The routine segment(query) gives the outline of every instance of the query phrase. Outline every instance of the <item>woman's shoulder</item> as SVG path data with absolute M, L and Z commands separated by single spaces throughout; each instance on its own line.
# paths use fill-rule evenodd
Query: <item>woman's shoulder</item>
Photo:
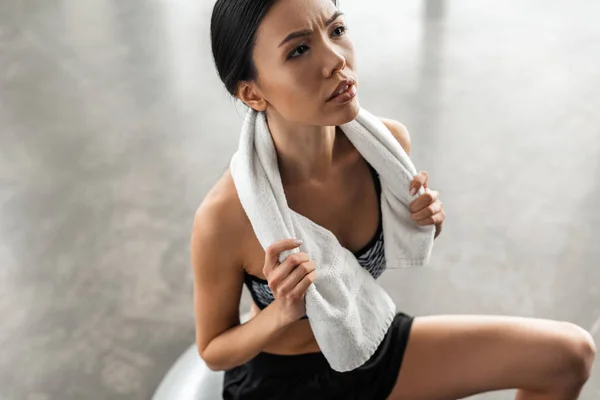
M 403 148 L 407 154 L 410 154 L 410 146 L 411 142 L 409 133 L 406 127 L 401 123 L 395 120 L 386 118 L 380 117 L 380 119 L 400 144 Z
M 240 245 L 246 242 L 247 235 L 251 232 L 251 226 L 239 199 L 233 180 L 233 179 L 228 169 L 209 191 L 201 203 L 196 212 L 194 218 L 194 237 L 198 240 L 210 240 L 213 246 L 217 246 L 222 250 L 234 251 L 240 257 L 243 250 Z

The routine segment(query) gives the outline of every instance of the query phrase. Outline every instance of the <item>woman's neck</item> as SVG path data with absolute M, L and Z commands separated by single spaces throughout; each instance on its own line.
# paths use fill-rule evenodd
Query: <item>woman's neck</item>
M 314 126 L 293 124 L 276 117 L 268 116 L 268 125 L 274 142 L 278 157 L 278 164 L 283 183 L 293 185 L 314 182 L 324 182 L 332 173 L 336 159 L 337 149 L 342 141 L 335 126 Z

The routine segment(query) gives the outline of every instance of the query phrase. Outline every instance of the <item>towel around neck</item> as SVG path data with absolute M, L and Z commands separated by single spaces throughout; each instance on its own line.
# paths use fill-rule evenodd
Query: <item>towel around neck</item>
M 316 264 L 316 279 L 306 292 L 306 309 L 313 333 L 322 352 L 334 370 L 342 372 L 354 369 L 362 365 L 373 355 L 391 324 L 396 311 L 395 305 L 390 297 L 358 262 L 353 254 L 341 245 L 333 233 L 288 207 L 277 163 L 277 154 L 267 123 L 265 113 L 250 109 L 246 115 L 240 138 L 238 150 L 232 158 L 230 168 L 240 201 L 263 249 L 280 240 L 294 238 L 303 240 L 301 248 L 294 250 L 306 252 Z M 415 196 L 410 196 L 408 187 L 416 174 L 415 167 L 396 139 L 380 120 L 362 108 L 356 119 L 340 127 L 354 146 L 379 174 L 382 186 L 381 201 L 385 254 L 388 269 L 425 265 L 429 260 L 433 244 L 434 226 L 421 227 L 415 224 L 410 217 L 409 203 L 424 192 L 422 188 Z M 292 252 L 285 252 L 280 255 L 281 262 Z

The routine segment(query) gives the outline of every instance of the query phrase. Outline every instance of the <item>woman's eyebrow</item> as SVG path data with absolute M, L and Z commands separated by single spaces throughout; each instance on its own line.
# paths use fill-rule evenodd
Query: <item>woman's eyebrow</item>
M 307 36 L 313 33 L 309 30 L 302 30 L 300 31 L 292 32 L 280 43 L 278 47 L 280 47 L 291 40 L 301 37 Z M 344 15 L 341 11 L 337 11 L 326 21 L 325 25 L 328 26 L 334 22 L 339 16 Z

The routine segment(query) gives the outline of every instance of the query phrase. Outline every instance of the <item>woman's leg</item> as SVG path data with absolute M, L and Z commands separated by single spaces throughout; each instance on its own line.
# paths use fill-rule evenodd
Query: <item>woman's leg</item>
M 398 400 L 453 400 L 484 392 L 506 389 L 519 389 L 517 400 L 575 400 L 589 376 L 595 353 L 595 346 L 591 335 L 578 326 L 569 323 L 538 319 L 494 316 L 429 316 L 415 318 L 397 382 L 389 399 Z

